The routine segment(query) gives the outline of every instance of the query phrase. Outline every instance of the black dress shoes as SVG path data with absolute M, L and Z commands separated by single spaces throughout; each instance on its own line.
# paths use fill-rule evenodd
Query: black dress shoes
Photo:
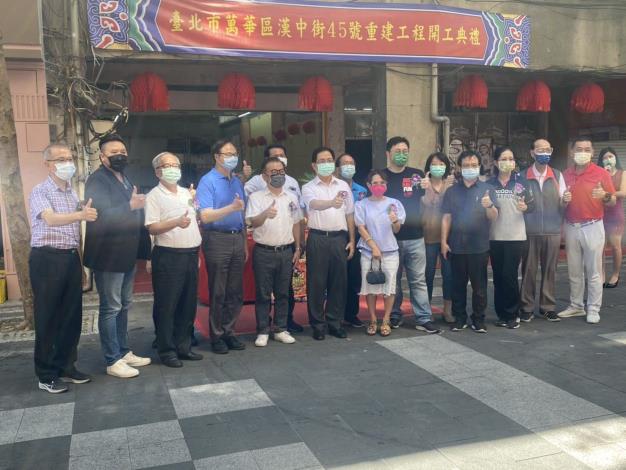
M 217 341 L 213 341 L 211 344 L 211 348 L 214 353 L 219 354 L 227 354 L 229 349 L 227 345 L 222 339 L 218 339 Z
M 323 331 L 319 330 L 314 330 L 313 333 L 313 338 L 316 340 L 320 341 L 325 339 L 325 334 Z
M 245 349 L 245 345 L 234 336 L 224 336 L 223 335 L 222 340 L 230 350 L 243 350 Z
M 161 359 L 162 364 L 168 367 L 174 368 L 178 368 L 183 367 L 183 364 L 177 357 L 173 356 L 172 357 L 168 357 L 162 358 Z
M 344 328 L 340 327 L 341 328 L 329 328 L 329 334 L 337 338 L 344 339 L 348 336 L 346 331 Z
M 287 330 L 291 333 L 301 333 L 305 330 L 304 329 L 301 325 L 296 322 L 292 320 L 288 322 L 287 326 Z
M 179 354 L 178 357 L 179 359 L 184 360 L 194 361 L 198 361 L 203 359 L 203 355 L 192 351 L 188 352 L 190 353 L 183 354 Z

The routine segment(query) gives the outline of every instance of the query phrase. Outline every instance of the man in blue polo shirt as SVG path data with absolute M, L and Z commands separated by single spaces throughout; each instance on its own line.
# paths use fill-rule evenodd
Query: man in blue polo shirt
M 196 193 L 203 225 L 203 249 L 208 277 L 209 297 L 209 328 L 212 351 L 218 354 L 226 354 L 229 350 L 242 350 L 246 347 L 234 335 L 234 328 L 241 311 L 243 303 L 243 269 L 248 256 L 247 240 L 244 222 L 245 194 L 242 182 L 233 172 L 239 161 L 237 149 L 230 141 L 220 140 L 213 145 L 212 154 L 215 161 L 215 167 L 201 179 Z
M 347 290 L 344 322 L 353 327 L 361 327 L 364 325 L 358 317 L 359 309 L 359 295 L 361 288 L 361 279 L 360 252 L 355 249 L 355 254 L 347 263 Z M 355 203 L 367 197 L 367 189 L 354 181 L 353 178 L 356 171 L 355 160 L 349 153 L 343 153 L 338 158 L 336 163 L 337 165 L 336 176 L 344 181 L 350 186 L 353 195 L 353 199 Z M 358 243 L 359 238 L 357 230 L 355 243 Z
M 480 157 L 473 151 L 465 151 L 460 154 L 457 164 L 462 174 L 461 181 L 447 190 L 444 196 L 442 207 L 442 220 L 441 251 L 444 258 L 451 257 L 451 265 L 453 274 L 452 311 L 457 321 L 451 327 L 451 331 L 460 331 L 467 327 L 467 284 L 469 279 L 472 287 L 472 305 L 471 328 L 478 333 L 486 333 L 484 318 L 487 305 L 487 270 L 489 255 L 489 243 L 490 223 L 498 217 L 498 210 L 494 204 L 492 195 L 493 187 L 479 180 L 480 170 Z

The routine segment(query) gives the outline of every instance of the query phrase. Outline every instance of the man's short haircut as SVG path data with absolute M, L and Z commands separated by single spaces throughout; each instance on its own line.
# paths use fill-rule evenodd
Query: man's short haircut
M 271 157 L 264 159 L 264 160 L 262 164 L 261 171 L 261 172 L 264 173 L 267 167 L 270 163 L 280 163 L 284 170 L 285 166 L 283 162 L 277 157 Z
M 537 137 L 530 145 L 530 150 L 534 150 L 536 146 L 536 143 L 540 140 L 544 140 L 549 143 L 549 141 L 547 138 L 543 137 Z
M 334 161 L 336 160 L 334 151 L 331 148 L 323 146 L 322 146 L 315 148 L 312 153 L 312 163 L 316 163 L 318 155 L 323 152 L 326 151 L 330 153 Z
M 53 151 L 66 149 L 71 151 L 70 147 L 66 144 L 62 142 L 58 142 L 56 143 L 52 143 L 47 146 L 43 151 L 43 157 L 45 161 L 50 160 L 52 156 Z
M 106 136 L 99 140 L 99 148 L 101 152 L 103 148 L 107 143 L 112 142 L 120 142 L 126 146 L 125 142 L 119 134 L 117 134 L 113 133 Z
M 593 146 L 593 141 L 591 137 L 592 136 L 584 135 L 583 135 L 575 137 L 572 141 L 571 146 L 573 148 L 575 147 L 577 143 L 582 142 L 590 142 Z
M 462 166 L 462 162 L 467 158 L 474 157 L 476 157 L 480 164 L 480 156 L 473 150 L 464 150 L 459 156 L 457 160 L 457 164 L 460 168 Z
M 270 144 L 265 148 L 264 153 L 264 159 L 266 159 L 270 158 L 270 151 L 275 148 L 282 149 L 285 155 L 286 156 L 287 156 L 287 152 L 286 147 L 280 144 Z
M 411 147 L 407 138 L 402 136 L 394 136 L 387 141 L 386 146 L 386 150 L 391 152 L 391 148 L 398 144 L 402 143 L 406 144 L 409 149 Z
M 236 147 L 234 143 L 231 140 L 227 139 L 220 139 L 214 143 L 211 149 L 211 154 L 214 156 L 221 153 L 222 148 L 229 144 L 230 144 Z
M 180 164 L 180 159 L 175 154 L 165 151 L 167 152 L 162 152 L 155 156 L 152 161 L 152 165 L 153 169 L 157 169 L 161 164 L 161 160 L 164 156 L 169 155 L 171 155 L 175 157 L 178 161 Z
M 345 156 L 349 156 L 354 159 L 354 157 L 352 154 L 345 152 L 343 153 L 342 153 L 337 157 L 336 162 L 337 166 L 340 166 L 341 164 L 341 159 Z

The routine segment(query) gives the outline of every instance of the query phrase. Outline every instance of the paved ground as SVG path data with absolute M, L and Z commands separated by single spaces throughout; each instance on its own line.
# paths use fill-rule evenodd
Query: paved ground
M 246 351 L 215 357 L 203 344 L 198 349 L 206 354 L 205 360 L 175 370 L 155 365 L 143 368 L 138 379 L 122 380 L 105 376 L 96 335 L 82 337 L 79 368 L 96 376 L 91 384 L 72 387 L 71 392 L 55 397 L 37 390 L 31 360 L 32 341 L 0 344 L 0 468 L 133 469 L 137 468 L 216 469 L 289 469 L 312 468 L 377 469 L 626 469 L 626 289 L 606 291 L 601 324 L 592 327 L 579 318 L 552 324 L 539 319 L 514 331 L 491 327 L 485 336 L 467 331 L 428 337 L 414 331 L 410 320 L 387 339 L 366 337 L 361 330 L 352 330 L 349 339 L 314 342 L 306 331 L 294 346 L 272 343 L 265 349 L 254 348 L 250 340 Z M 130 329 L 131 343 L 137 354 L 151 354 L 150 302 L 135 305 Z M 567 295 L 567 285 L 559 284 L 560 307 Z

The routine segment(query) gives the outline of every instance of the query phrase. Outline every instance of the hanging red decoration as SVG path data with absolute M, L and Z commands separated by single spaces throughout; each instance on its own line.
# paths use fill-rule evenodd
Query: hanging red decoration
M 551 109 L 551 90 L 545 82 L 538 80 L 531 80 L 523 85 L 519 91 L 517 96 L 516 109 L 519 111 L 542 112 L 549 112 Z
M 258 146 L 263 146 L 267 145 L 267 139 L 263 136 L 259 136 L 256 138 L 256 142 Z
M 293 123 L 288 126 L 287 130 L 290 136 L 298 135 L 300 132 L 300 125 L 297 123 Z
M 454 95 L 453 105 L 457 107 L 486 109 L 488 101 L 488 88 L 483 78 L 478 75 L 469 75 L 464 77 L 458 85 Z
M 218 87 L 218 108 L 241 109 L 254 109 L 256 105 L 256 94 L 254 86 L 249 77 L 243 74 L 235 73 L 230 73 L 222 79 Z
M 315 131 L 316 127 L 315 122 L 311 121 L 305 121 L 307 122 L 303 123 L 302 128 L 305 134 L 313 134 Z
M 602 87 L 594 83 L 586 83 L 577 88 L 573 93 L 570 102 L 571 109 L 581 113 L 600 113 L 604 111 L 605 95 Z
M 157 75 L 151 72 L 146 72 L 134 78 L 130 85 L 131 98 L 130 103 L 130 112 L 167 111 L 170 109 L 167 85 L 163 79 Z
M 328 80 L 320 75 L 307 79 L 301 87 L 299 93 L 299 108 L 311 111 L 324 112 L 332 111 L 334 100 L 332 86 Z
M 277 129 L 273 134 L 274 138 L 277 142 L 281 142 L 287 139 L 287 134 L 285 130 L 283 129 Z

